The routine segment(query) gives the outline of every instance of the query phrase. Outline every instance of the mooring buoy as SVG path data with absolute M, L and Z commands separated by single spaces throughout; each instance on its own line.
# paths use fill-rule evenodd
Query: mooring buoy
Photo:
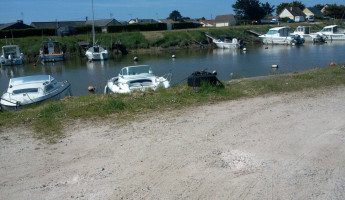
M 95 87 L 93 86 L 88 86 L 88 91 L 90 92 L 94 92 L 95 91 Z
M 176 55 L 172 55 L 172 58 L 176 58 Z
M 138 57 L 134 57 L 133 59 L 134 61 L 138 61 L 140 59 Z
M 278 68 L 278 65 L 274 64 L 273 66 L 272 64 L 272 68 Z

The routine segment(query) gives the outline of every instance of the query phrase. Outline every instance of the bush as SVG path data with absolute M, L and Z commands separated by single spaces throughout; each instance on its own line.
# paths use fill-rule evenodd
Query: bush
M 56 29 L 52 28 L 30 28 L 28 29 L 24 29 L 8 30 L 0 31 L 0 38 L 4 38 L 5 36 L 8 38 L 13 38 L 11 37 L 18 38 L 32 36 L 43 36 L 41 35 L 48 36 L 55 36 L 56 34 Z
M 85 25 L 83 26 L 76 26 L 72 27 L 75 28 L 77 30 L 77 34 L 86 34 L 92 32 L 92 25 Z M 95 32 L 97 33 L 101 33 L 102 31 L 101 27 L 95 26 Z
M 182 22 L 180 23 L 174 23 L 172 24 L 172 28 L 176 30 L 177 29 L 184 29 L 193 28 L 197 28 L 203 25 L 199 24 L 201 25 L 190 22 Z

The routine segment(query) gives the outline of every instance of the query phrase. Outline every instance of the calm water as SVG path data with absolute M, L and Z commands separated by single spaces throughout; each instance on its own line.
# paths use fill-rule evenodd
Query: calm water
M 156 75 L 164 75 L 170 71 L 173 73 L 172 84 L 179 83 L 194 71 L 202 69 L 215 70 L 218 72 L 218 78 L 224 81 L 232 79 L 230 75 L 232 73 L 232 78 L 251 77 L 309 69 L 317 66 L 321 67 L 326 66 L 331 62 L 339 63 L 345 61 L 345 42 L 339 43 L 332 43 L 320 45 L 306 44 L 300 47 L 292 46 L 269 46 L 266 50 L 263 45 L 253 46 L 248 46 L 246 52 L 231 49 L 225 50 L 222 49 L 190 51 L 185 51 L 174 53 L 177 59 L 171 59 L 172 53 L 168 53 L 153 55 L 143 55 L 139 56 L 139 62 L 133 62 L 133 55 L 124 56 L 106 61 L 101 61 L 89 63 L 85 58 L 77 58 L 56 63 L 43 64 L 39 63 L 35 68 L 32 63 L 28 63 L 22 66 L 8 67 L 1 67 L 0 72 L 0 92 L 1 94 L 7 90 L 9 79 L 13 77 L 41 74 L 50 74 L 60 81 L 67 80 L 72 84 L 72 91 L 74 95 L 88 95 L 87 87 L 91 85 L 95 86 L 97 93 L 102 93 L 107 80 L 117 75 L 122 67 L 131 65 L 142 64 L 146 64 L 151 65 L 153 70 Z M 274 71 L 271 67 L 272 64 L 278 64 L 280 68 Z

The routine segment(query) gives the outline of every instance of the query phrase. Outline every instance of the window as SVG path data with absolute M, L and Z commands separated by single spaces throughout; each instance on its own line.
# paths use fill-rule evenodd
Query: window
M 25 89 L 13 90 L 13 94 L 17 94 L 28 93 L 33 93 L 38 92 L 38 88 L 27 88 Z
M 51 84 L 50 84 L 46 86 L 46 92 L 48 92 L 53 89 L 53 85 Z

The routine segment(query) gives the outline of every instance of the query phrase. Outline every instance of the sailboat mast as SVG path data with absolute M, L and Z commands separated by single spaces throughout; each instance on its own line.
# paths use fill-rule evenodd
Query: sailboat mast
M 95 31 L 94 16 L 93 1 L 93 0 L 92 1 L 92 26 L 93 40 L 93 46 L 95 46 Z

